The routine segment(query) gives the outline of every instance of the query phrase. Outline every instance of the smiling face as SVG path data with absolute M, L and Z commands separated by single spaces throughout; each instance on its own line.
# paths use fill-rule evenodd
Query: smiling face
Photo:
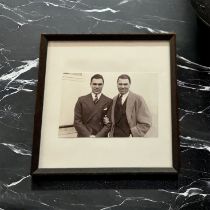
M 129 90 L 130 87 L 130 83 L 128 79 L 123 79 L 119 78 L 117 82 L 117 85 L 119 93 L 123 95 L 124 94 L 126 94 Z
M 100 94 L 103 88 L 103 84 L 104 86 L 103 81 L 100 77 L 100 79 L 94 79 L 96 78 L 92 79 L 91 83 L 90 84 L 92 91 L 92 93 L 96 94 Z

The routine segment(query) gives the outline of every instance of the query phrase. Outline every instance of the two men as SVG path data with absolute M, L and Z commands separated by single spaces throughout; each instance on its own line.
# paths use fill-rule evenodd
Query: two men
M 101 93 L 104 84 L 104 80 L 102 76 L 97 74 L 92 77 L 90 85 L 92 90 L 92 93 L 86 96 L 83 96 L 78 99 L 75 109 L 74 125 L 78 133 L 78 137 L 106 137 L 110 131 L 110 137 L 141 137 L 145 135 L 151 126 L 151 115 L 147 106 L 143 98 L 140 96 L 130 91 L 131 80 L 129 76 L 125 74 L 119 76 L 117 80 L 117 85 L 119 94 L 113 98 L 113 101 L 109 98 L 105 96 Z M 96 99 L 97 103 L 94 103 Z M 97 97 L 94 95 L 97 94 Z

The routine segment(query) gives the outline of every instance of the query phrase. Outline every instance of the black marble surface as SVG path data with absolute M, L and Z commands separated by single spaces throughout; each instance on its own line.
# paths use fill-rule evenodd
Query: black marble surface
M 204 22 L 202 23 L 208 24 L 206 25 L 210 26 L 210 1 L 208 0 L 191 0 L 192 4 L 192 5 L 194 8 L 198 17 Z
M 193 210 L 210 209 L 210 78 L 210 61 L 209 28 L 198 21 L 189 0 L 76 0 L 0 0 L 0 210 L 26 210 L 71 209 L 75 210 L 86 209 L 96 210 L 121 209 L 162 209 L 175 210 L 182 209 Z M 31 155 L 33 124 L 39 55 L 40 33 L 153 33 L 164 33 L 173 32 L 177 33 L 177 49 L 179 112 L 181 151 L 181 168 L 177 181 L 158 177 L 151 179 L 144 177 L 118 177 L 72 178 L 61 181 L 49 180 L 34 184 L 30 175 Z

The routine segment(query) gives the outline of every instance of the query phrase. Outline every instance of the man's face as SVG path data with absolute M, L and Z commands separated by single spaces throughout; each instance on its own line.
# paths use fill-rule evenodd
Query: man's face
M 92 91 L 94 94 L 98 94 L 101 93 L 102 89 L 104 84 L 103 85 L 103 80 L 101 79 L 94 79 L 96 78 L 92 79 L 91 84 L 90 82 L 91 89 L 92 87 Z
M 122 95 L 127 93 L 129 91 L 130 85 L 129 80 L 127 79 L 122 79 L 120 78 L 117 83 L 118 90 L 121 95 L 122 93 Z

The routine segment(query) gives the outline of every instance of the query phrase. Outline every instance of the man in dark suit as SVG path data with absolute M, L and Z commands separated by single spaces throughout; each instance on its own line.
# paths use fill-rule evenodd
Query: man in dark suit
M 140 96 L 130 91 L 129 90 L 131 84 L 131 80 L 129 76 L 125 74 L 118 76 L 117 83 L 119 94 L 113 98 L 113 102 L 111 116 L 112 126 L 110 134 L 111 137 L 143 137 L 147 132 L 150 128 L 152 123 L 151 116 L 150 112 L 143 98 L 143 97 Z
M 90 84 L 92 91 L 90 94 L 80 97 L 79 98 L 75 106 L 74 115 L 74 126 L 78 134 L 78 137 L 107 137 L 108 133 L 109 132 L 111 127 L 111 123 L 107 122 L 109 123 L 104 124 L 103 119 L 106 116 L 110 114 L 111 108 L 112 100 L 101 93 L 103 88 L 104 82 L 102 75 L 96 74 L 94 75 L 93 75 L 91 79 Z

